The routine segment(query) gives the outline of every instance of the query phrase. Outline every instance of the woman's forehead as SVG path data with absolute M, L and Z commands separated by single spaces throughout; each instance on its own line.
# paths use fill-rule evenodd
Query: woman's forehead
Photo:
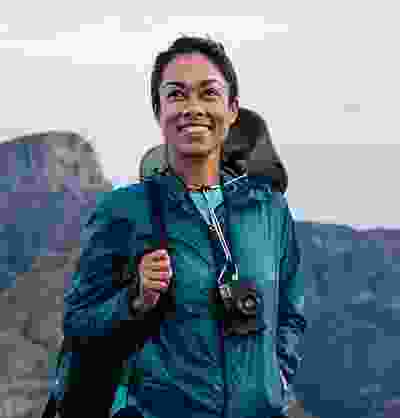
M 183 54 L 176 57 L 167 65 L 164 71 L 164 75 L 163 80 L 174 81 L 173 79 L 184 77 L 194 78 L 201 77 L 217 79 L 224 84 L 224 79 L 218 68 L 203 54 Z
M 191 54 L 181 54 L 176 56 L 171 62 L 172 62 L 178 65 L 210 65 L 211 63 L 207 56 L 198 53 L 195 53 Z

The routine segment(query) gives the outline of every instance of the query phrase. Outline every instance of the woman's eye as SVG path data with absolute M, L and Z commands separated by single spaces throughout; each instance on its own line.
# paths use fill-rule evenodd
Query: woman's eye
M 213 92 L 214 94 L 218 94 L 218 92 L 214 89 L 209 89 L 205 91 L 207 92 L 210 93 L 208 92 Z
M 183 96 L 183 92 L 178 90 L 177 90 L 170 92 L 167 96 L 168 98 L 173 97 L 177 97 L 177 95 L 181 95 L 181 97 Z M 217 95 L 219 94 L 217 90 L 213 89 L 208 89 L 205 91 L 208 95 L 212 94 Z
M 177 90 L 175 90 L 168 94 L 168 97 L 176 96 L 177 93 L 182 94 L 182 92 Z

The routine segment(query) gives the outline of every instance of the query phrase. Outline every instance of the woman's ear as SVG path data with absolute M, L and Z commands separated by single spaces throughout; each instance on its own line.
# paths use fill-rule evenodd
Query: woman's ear
M 230 126 L 231 126 L 238 122 L 237 121 L 239 116 L 239 101 L 237 96 L 233 101 L 231 107 L 231 112 L 232 116 L 231 118 L 231 122 Z

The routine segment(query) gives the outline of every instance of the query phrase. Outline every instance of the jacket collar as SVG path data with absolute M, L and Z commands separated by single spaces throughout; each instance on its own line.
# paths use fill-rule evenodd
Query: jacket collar
M 229 201 L 231 206 L 246 206 L 252 201 L 257 201 L 268 200 L 272 197 L 271 180 L 269 177 L 260 176 L 254 177 L 248 177 L 246 174 L 242 176 L 234 176 L 221 168 L 221 181 L 224 191 L 224 198 Z M 168 199 L 168 205 L 170 209 L 176 208 L 177 206 L 181 206 L 189 212 L 193 212 L 193 205 L 188 204 L 187 193 L 183 181 L 170 171 L 159 174 L 156 174 L 150 177 L 161 185 L 163 196 Z

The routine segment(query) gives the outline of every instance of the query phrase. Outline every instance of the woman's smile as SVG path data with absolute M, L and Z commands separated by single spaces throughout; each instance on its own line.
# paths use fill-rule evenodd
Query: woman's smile
M 190 135 L 203 135 L 210 132 L 210 128 L 203 126 L 188 126 L 178 131 L 182 134 L 185 135 L 189 134 Z

